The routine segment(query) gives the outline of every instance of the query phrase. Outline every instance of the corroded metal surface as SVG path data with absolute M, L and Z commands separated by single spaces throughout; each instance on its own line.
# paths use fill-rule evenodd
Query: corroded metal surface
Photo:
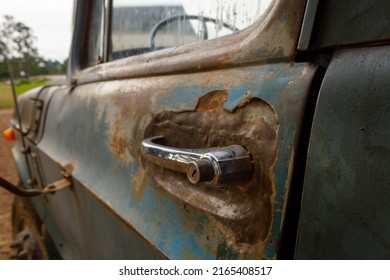
M 60 88 L 52 95 L 42 138 L 37 142 L 36 163 L 42 170 L 42 184 L 47 185 L 62 178 L 59 166 L 72 165 L 73 186 L 35 203 L 64 258 L 105 258 L 242 259 L 277 258 L 286 199 L 288 195 L 302 117 L 316 67 L 309 63 L 293 63 L 305 2 L 301 0 L 276 1 L 266 17 L 243 31 L 223 38 L 128 58 L 78 71 L 69 80 L 75 81 L 67 88 Z M 250 182 L 229 187 L 210 188 L 202 184 L 196 187 L 188 182 L 186 177 L 147 162 L 141 155 L 141 144 L 144 139 L 162 134 L 170 146 L 187 148 L 204 148 L 237 144 L 248 150 L 253 161 L 253 176 Z M 80 30 L 76 30 L 71 63 L 80 55 Z M 79 70 L 76 62 L 72 70 Z
M 271 66 L 262 66 L 194 74 L 186 74 L 90 84 L 78 87 L 71 91 L 64 90 L 54 94 L 48 114 L 55 117 L 46 125 L 46 135 L 37 146 L 49 157 L 40 156 L 44 166 L 50 164 L 51 157 L 63 165 L 71 163 L 74 168 L 72 175 L 76 182 L 73 190 L 64 190 L 49 198 L 47 206 L 55 217 L 57 231 L 63 232 L 65 240 L 79 240 L 67 249 L 75 252 L 75 257 L 115 258 L 118 254 L 111 248 L 120 248 L 120 240 L 127 230 L 139 233 L 145 241 L 140 243 L 165 253 L 168 258 L 275 258 L 277 253 L 276 246 L 280 237 L 283 209 L 292 173 L 296 135 L 299 131 L 301 116 L 315 67 L 308 64 L 279 64 Z M 163 134 L 169 145 L 192 148 L 239 144 L 249 151 L 254 163 L 254 177 L 249 183 L 231 188 L 195 187 L 187 181 L 185 176 L 157 167 L 142 158 L 140 147 L 143 138 Z M 118 218 L 99 223 L 100 215 L 116 216 L 128 226 L 108 234 L 112 247 L 98 250 L 93 240 L 100 238 L 100 234 L 93 234 L 111 226 Z M 88 202 L 80 202 L 81 197 L 90 197 L 91 192 L 105 207 L 96 207 L 93 211 L 86 209 Z M 132 249 L 125 247 L 119 256 L 134 257 Z M 84 239 L 85 231 L 89 232 L 93 238 Z M 78 123 L 78 130 L 67 124 Z M 61 209 L 61 214 L 54 210 L 59 205 Z M 49 180 L 58 180 L 59 175 Z M 92 255 L 82 255 L 89 251 Z
M 42 187 L 63 179 L 62 166 L 72 166 L 72 185 L 54 195 L 34 200 L 35 205 L 63 258 L 90 259 L 145 259 L 162 258 L 185 259 L 270 259 L 278 258 L 286 216 L 287 198 L 299 198 L 304 165 L 309 131 L 302 133 L 302 124 L 311 125 L 310 109 L 314 107 L 322 74 L 313 63 L 293 63 L 311 57 L 311 53 L 300 55 L 294 61 L 306 0 L 275 1 L 269 12 L 250 27 L 230 36 L 131 57 L 82 69 L 88 49 L 84 49 L 87 1 L 77 1 L 76 26 L 70 62 L 69 86 L 31 91 L 20 98 L 29 152 L 25 159 L 21 152 L 20 141 L 13 151 L 24 185 Z M 340 50 L 332 59 L 322 84 L 314 121 L 307 165 L 297 251 L 298 258 L 389 258 L 389 194 L 388 190 L 389 136 L 388 84 L 389 48 L 383 46 L 362 49 Z M 204 184 L 192 185 L 184 175 L 158 166 L 144 159 L 141 152 L 141 144 L 144 139 L 162 134 L 168 146 L 193 149 L 239 145 L 249 151 L 253 166 L 251 181 L 227 187 L 222 185 L 213 188 Z M 380 0 L 372 1 L 361 0 L 355 9 L 341 9 L 349 1 L 321 1 L 316 18 L 312 15 L 303 27 L 305 51 L 308 44 L 310 49 L 365 43 L 382 44 L 388 40 L 387 16 L 388 4 Z M 314 22 L 314 35 L 310 37 L 306 30 L 310 30 Z M 310 121 L 302 120 L 306 110 Z M 297 159 L 296 152 L 305 152 Z M 313 57 L 323 65 L 321 58 Z
M 232 187 L 227 187 L 211 189 L 205 185 L 201 186 L 194 186 L 182 179 L 180 184 L 176 184 L 180 177 L 173 173 L 149 167 L 154 178 L 160 185 L 173 195 L 190 205 L 203 211 L 214 215 L 218 222 L 218 231 L 223 232 L 228 232 L 231 239 L 227 241 L 232 247 L 234 243 L 255 244 L 266 238 L 272 219 L 272 206 L 271 197 L 274 190 L 274 179 L 272 175 L 272 169 L 275 163 L 278 144 L 277 134 L 278 130 L 278 117 L 272 106 L 257 97 L 245 97 L 235 106 L 228 110 L 223 108 L 229 96 L 226 91 L 213 91 L 200 98 L 195 110 L 181 113 L 164 111 L 157 115 L 151 126 L 146 131 L 146 135 L 157 133 L 165 136 L 167 142 L 171 146 L 196 148 L 203 147 L 225 146 L 238 143 L 246 148 L 251 154 L 254 164 L 254 171 L 253 178 L 249 183 Z

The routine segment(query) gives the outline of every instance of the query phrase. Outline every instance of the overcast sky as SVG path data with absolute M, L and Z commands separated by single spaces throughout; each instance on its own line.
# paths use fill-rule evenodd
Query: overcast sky
M 73 0 L 0 0 L 0 21 L 3 22 L 3 15 L 10 15 L 14 16 L 15 20 L 22 22 L 31 28 L 37 38 L 37 45 L 39 54 L 46 59 L 51 59 L 62 61 L 68 57 L 71 38 L 71 24 L 72 18 Z

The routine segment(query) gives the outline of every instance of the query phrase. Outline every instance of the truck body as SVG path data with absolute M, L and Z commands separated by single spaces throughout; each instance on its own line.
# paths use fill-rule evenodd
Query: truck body
M 390 259 L 390 171 L 390 115 L 389 111 L 390 67 L 390 2 L 385 0 L 329 1 L 310 0 L 236 1 L 217 2 L 199 7 L 189 1 L 104 1 L 76 0 L 75 4 L 74 27 L 66 85 L 40 88 L 24 93 L 18 101 L 21 118 L 21 128 L 15 114 L 12 124 L 18 134 L 13 153 L 24 189 L 44 189 L 48 186 L 63 187 L 54 193 L 30 198 L 45 233 L 39 227 L 38 236 L 50 239 L 63 259 Z M 18 224 L 17 233 L 31 224 L 26 222 Z M 42 255 L 51 257 L 44 245 Z

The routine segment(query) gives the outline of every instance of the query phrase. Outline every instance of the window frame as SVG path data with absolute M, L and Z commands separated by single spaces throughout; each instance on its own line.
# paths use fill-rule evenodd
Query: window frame
M 86 53 L 86 60 L 84 63 L 85 67 L 93 66 L 105 62 L 105 55 L 106 51 L 105 46 L 106 37 L 105 39 L 106 27 L 106 11 L 107 5 L 106 7 L 107 0 L 97 0 L 88 2 L 88 19 L 86 29 L 87 27 L 87 34 L 85 42 L 86 46 L 85 45 Z M 98 55 L 94 61 L 90 61 L 90 55 L 91 53 L 89 47 L 91 38 L 90 34 L 92 30 L 94 24 L 93 22 L 95 15 L 94 16 L 95 9 L 94 5 L 101 4 L 97 1 L 102 1 L 103 5 L 101 15 L 97 16 L 103 16 L 102 20 L 100 24 L 101 26 L 96 30 L 101 33 L 100 35 L 100 39 L 98 43 L 99 47 Z
M 112 0 L 106 0 L 106 8 L 104 30 L 104 53 L 102 63 L 89 67 L 83 66 L 79 55 L 86 50 L 80 50 L 80 44 L 82 32 L 76 31 L 85 28 L 85 24 L 79 24 L 88 19 L 82 12 L 83 8 L 77 10 L 75 24 L 75 34 L 73 38 L 68 80 L 77 80 L 77 84 L 106 80 L 112 80 L 135 77 L 160 75 L 180 72 L 199 71 L 206 69 L 233 67 L 238 65 L 284 61 L 291 61 L 295 55 L 306 2 L 306 0 L 275 0 L 263 15 L 247 28 L 230 35 L 196 43 L 183 45 L 175 48 L 169 48 L 110 61 L 108 60 L 110 48 L 109 40 L 110 36 L 110 26 L 112 10 Z M 77 5 L 86 6 L 90 0 L 77 0 Z

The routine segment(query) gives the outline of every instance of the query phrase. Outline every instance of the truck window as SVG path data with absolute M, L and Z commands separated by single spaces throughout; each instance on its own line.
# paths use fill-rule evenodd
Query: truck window
M 273 1 L 269 0 L 226 0 L 204 1 L 182 0 L 146 0 L 142 1 L 126 0 L 114 0 L 111 17 L 111 29 L 109 59 L 113 60 L 123 57 L 141 54 L 162 49 L 198 42 L 228 35 L 246 28 L 262 15 Z

